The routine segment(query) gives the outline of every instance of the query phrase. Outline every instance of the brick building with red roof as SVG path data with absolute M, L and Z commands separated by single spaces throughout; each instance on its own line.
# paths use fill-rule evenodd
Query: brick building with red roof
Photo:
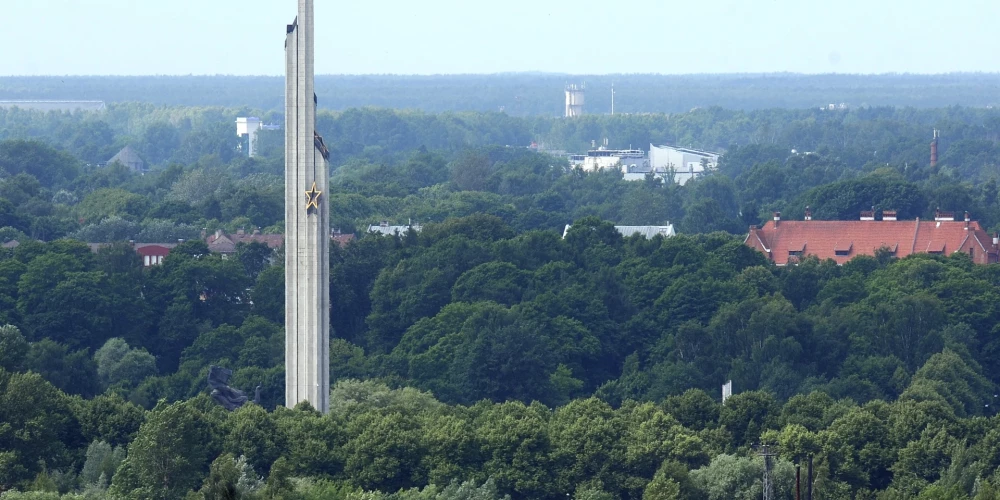
M 998 239 L 989 235 L 976 221 L 971 221 L 967 212 L 964 220 L 956 221 L 953 213 L 937 212 L 934 220 L 897 221 L 895 211 L 884 211 L 882 220 L 875 220 L 874 211 L 862 212 L 859 221 L 837 221 L 811 220 L 808 208 L 804 221 L 782 221 L 779 213 L 761 227 L 751 226 L 744 244 L 756 249 L 777 265 L 793 264 L 803 257 L 813 255 L 822 260 L 832 259 L 841 265 L 857 255 L 872 255 L 881 248 L 886 248 L 895 256 L 901 258 L 917 253 L 926 253 L 948 255 L 957 252 L 967 253 L 975 264 L 998 263 Z

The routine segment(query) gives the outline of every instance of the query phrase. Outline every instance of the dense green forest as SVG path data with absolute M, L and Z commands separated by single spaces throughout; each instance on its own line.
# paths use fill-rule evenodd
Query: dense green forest
M 798 219 L 808 204 L 817 219 L 851 219 L 870 207 L 898 210 L 900 218 L 927 217 L 937 208 L 969 211 L 989 229 L 1000 229 L 1000 190 L 996 183 L 1000 112 L 973 108 L 731 111 L 715 108 L 677 114 L 556 119 L 473 112 L 436 114 L 367 108 L 321 113 L 318 126 L 334 153 L 329 198 L 333 224 L 358 235 L 356 242 L 331 249 L 332 371 L 331 413 L 279 408 L 284 398 L 283 259 L 260 244 L 240 245 L 232 259 L 209 252 L 199 232 L 256 227 L 280 232 L 283 219 L 281 133 L 262 133 L 259 158 L 245 159 L 233 129 L 234 116 L 254 110 L 121 104 L 100 113 L 69 114 L 0 110 L 0 240 L 20 244 L 0 251 L 0 359 L 0 489 L 4 498 L 131 498 L 556 499 L 759 499 L 763 462 L 752 453 L 755 443 L 775 442 L 781 451 L 774 468 L 777 498 L 793 499 L 794 465 L 814 457 L 817 498 L 906 499 L 1000 499 L 1000 422 L 995 411 L 1000 365 L 1000 266 L 974 266 L 966 256 L 859 257 L 842 266 L 807 258 L 798 266 L 777 268 L 741 242 L 747 228 L 776 210 Z M 681 187 L 652 178 L 627 183 L 618 172 L 583 173 L 560 158 L 523 147 L 532 140 L 572 150 L 602 136 L 639 145 L 663 142 L 726 150 L 717 172 Z M 230 384 L 249 392 L 261 385 L 262 403 L 227 412 L 207 395 L 206 374 L 213 363 L 235 370 Z M 146 269 L 127 241 L 169 242 L 184 239 L 160 265 Z M 612 225 L 669 223 L 682 234 L 670 239 L 623 238 Z M 152 165 L 145 174 L 101 162 L 130 144 Z M 392 237 L 362 234 L 368 223 L 419 221 L 424 229 Z M 933 169 L 927 162 L 929 130 L 942 129 L 941 161 Z M 719 387 L 732 379 L 735 396 L 721 405 Z M 111 243 L 94 252 L 84 242 Z
M 656 75 L 648 74 L 603 75 L 577 75 L 534 73 L 515 73 L 487 75 L 316 75 L 316 90 L 321 108 L 337 110 L 368 106 L 421 110 L 434 113 L 465 111 L 504 111 L 513 115 L 562 116 L 564 103 L 563 88 L 567 83 L 586 84 L 586 113 L 610 114 L 612 82 L 616 92 L 615 108 L 617 113 L 683 113 L 693 108 L 718 106 L 729 109 L 810 108 L 843 103 L 853 107 L 880 106 L 944 107 L 957 105 L 980 107 L 999 105 L 995 94 L 1000 81 L 999 74 L 964 73 L 936 75 L 895 74 L 875 75 L 806 75 L 785 73 L 755 74 Z M 278 76 L 214 76 L 0 76 L 0 100 L 16 99 L 101 100 L 108 102 L 148 102 L 161 105 L 188 106 L 248 106 L 265 110 L 283 109 L 283 79 Z

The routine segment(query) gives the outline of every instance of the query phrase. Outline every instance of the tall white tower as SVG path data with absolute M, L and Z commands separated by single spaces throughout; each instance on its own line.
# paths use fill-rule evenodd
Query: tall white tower
M 285 117 L 285 322 L 286 406 L 291 407 L 305 400 L 325 414 L 329 407 L 329 338 L 330 326 L 329 273 L 329 204 L 324 194 L 328 185 L 328 150 L 315 130 L 317 97 L 314 92 L 314 47 L 313 0 L 298 0 L 298 15 L 293 23 L 287 26 L 285 44 L 286 64 Z
M 565 118 L 580 116 L 583 114 L 584 96 L 584 86 L 580 85 L 573 84 L 565 86 Z
M 262 128 L 262 124 L 259 118 L 255 117 L 236 117 L 237 136 L 240 137 L 247 136 L 248 142 L 248 157 L 255 157 L 257 133 Z

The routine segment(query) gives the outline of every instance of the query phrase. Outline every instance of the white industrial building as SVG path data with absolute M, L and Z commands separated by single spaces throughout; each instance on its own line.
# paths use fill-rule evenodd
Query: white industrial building
M 651 170 L 657 173 L 674 172 L 674 182 L 683 185 L 688 181 L 704 175 L 706 171 L 712 171 L 717 167 L 718 159 L 720 155 L 717 153 L 692 149 L 667 146 L 655 146 L 650 143 L 649 162 Z
M 637 149 L 628 149 L 624 150 L 608 149 L 603 147 L 589 151 L 583 159 L 581 167 L 584 171 L 590 172 L 602 169 L 620 169 L 625 172 L 635 169 L 649 168 L 649 162 L 644 151 Z

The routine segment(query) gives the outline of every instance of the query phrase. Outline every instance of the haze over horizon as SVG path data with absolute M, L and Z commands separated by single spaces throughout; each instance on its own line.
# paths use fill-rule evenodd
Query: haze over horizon
M 749 3 L 723 0 L 708 0 L 672 5 L 656 0 L 626 0 L 610 8 L 597 0 L 553 1 L 510 0 L 502 5 L 474 5 L 456 0 L 434 0 L 422 3 L 384 1 L 341 3 L 318 0 L 315 5 L 317 20 L 316 74 L 405 75 L 520 73 L 575 74 L 730 74 L 734 73 L 867 74 L 904 73 L 923 74 L 1000 72 L 1000 53 L 986 49 L 997 44 L 990 20 L 1000 17 L 1000 2 L 971 0 L 955 6 L 929 0 L 873 2 L 845 0 L 835 8 L 788 0 Z M 24 48 L 7 51 L 0 61 L 0 75 L 281 75 L 283 70 L 284 25 L 291 22 L 296 9 L 294 0 L 218 0 L 205 4 L 196 0 L 176 0 L 171 3 L 94 0 L 83 6 L 71 0 L 36 0 L 5 5 L 6 18 L 40 22 L 11 22 L 0 34 L 1 46 Z M 939 37 L 943 27 L 962 27 Z

